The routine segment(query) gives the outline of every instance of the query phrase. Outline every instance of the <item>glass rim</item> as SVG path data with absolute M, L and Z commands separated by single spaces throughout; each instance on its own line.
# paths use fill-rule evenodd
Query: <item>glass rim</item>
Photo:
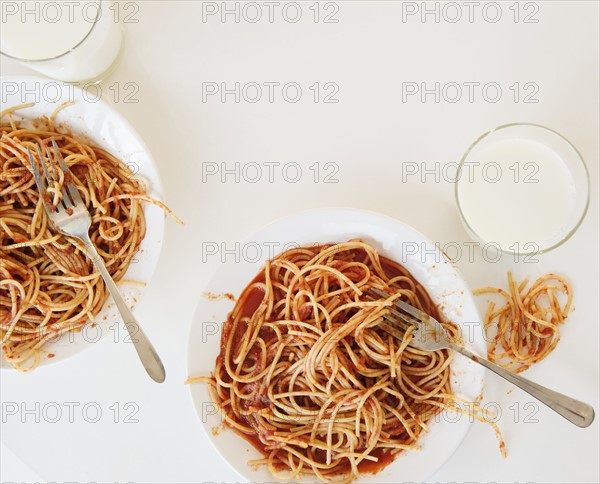
M 562 245 L 571 238 L 578 229 L 584 220 L 588 210 L 590 202 L 590 177 L 587 165 L 583 157 L 579 151 L 565 136 L 553 129 L 543 125 L 535 123 L 523 122 L 513 122 L 495 127 L 479 136 L 467 149 L 463 155 L 458 165 L 456 177 L 454 181 L 454 195 L 456 204 L 462 221 L 470 233 L 474 235 L 478 240 L 487 244 L 492 242 L 486 240 L 469 224 L 461 206 L 458 194 L 458 187 L 464 162 L 476 146 L 486 138 L 496 132 L 504 129 L 525 126 L 537 128 L 547 131 L 558 137 L 568 145 L 575 153 L 584 171 L 586 183 L 585 204 L 576 223 L 569 232 L 558 241 L 550 246 L 545 248 L 527 252 L 506 250 L 496 243 L 495 246 L 504 254 L 523 256 L 544 254 Z
M 17 61 L 24 63 L 31 63 L 44 62 L 58 59 L 67 55 L 72 52 L 80 46 L 91 34 L 98 22 L 101 17 L 102 3 L 107 0 L 95 0 L 98 6 L 97 14 L 85 36 L 75 45 L 64 52 L 51 57 L 44 58 L 38 59 L 28 59 L 12 55 L 7 53 L 0 49 L 0 54 Z

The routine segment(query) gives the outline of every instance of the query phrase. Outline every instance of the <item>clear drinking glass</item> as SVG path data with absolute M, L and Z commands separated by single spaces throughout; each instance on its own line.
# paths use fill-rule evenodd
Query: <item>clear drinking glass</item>
M 506 253 L 519 255 L 543 253 L 560 246 L 574 234 L 582 222 L 589 206 L 589 174 L 584 160 L 574 145 L 556 131 L 540 125 L 525 123 L 514 123 L 497 127 L 479 137 L 468 149 L 460 162 L 455 183 L 455 198 L 465 229 L 473 239 L 484 245 L 491 244 Z
M 0 53 L 17 61 L 51 78 L 68 82 L 97 82 L 109 75 L 117 61 L 122 46 L 122 30 L 111 6 L 114 2 L 102 0 L 80 2 L 64 1 L 32 1 L 22 2 L 2 0 L 1 5 Z

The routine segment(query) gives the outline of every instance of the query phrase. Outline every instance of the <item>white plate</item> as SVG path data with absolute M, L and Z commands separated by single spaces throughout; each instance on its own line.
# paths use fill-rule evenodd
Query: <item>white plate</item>
M 37 102 L 36 106 L 18 111 L 14 119 L 23 119 L 26 123 L 44 115 L 49 116 L 63 101 L 74 101 L 75 104 L 66 108 L 57 115 L 56 123 L 69 129 L 72 133 L 105 149 L 128 165 L 146 182 L 148 195 L 162 201 L 162 189 L 156 165 L 143 141 L 130 124 L 107 104 L 96 98 L 96 89 L 85 92 L 75 86 L 56 81 L 30 76 L 8 76 L 0 78 L 1 108 L 4 109 L 29 102 Z M 121 325 L 121 319 L 110 297 L 97 316 L 97 326 L 86 325 L 81 333 L 64 334 L 58 341 L 47 344 L 43 349 L 40 366 L 64 360 L 81 352 L 108 335 L 123 334 L 116 331 L 116 324 Z M 151 279 L 157 264 L 163 240 L 165 215 L 161 209 L 151 204 L 145 204 L 144 212 L 146 217 L 147 227 L 146 235 L 124 278 L 147 284 Z M 120 285 L 121 294 L 133 305 L 139 301 L 145 288 L 129 285 Z M 0 355 L 1 368 L 14 369 L 11 365 L 3 360 Z M 48 359 L 47 353 L 53 353 L 55 357 Z
M 233 293 L 236 297 L 258 272 L 265 260 L 293 245 L 307 245 L 316 243 L 341 242 L 358 237 L 370 243 L 383 255 L 403 264 L 426 289 L 448 319 L 458 324 L 463 331 L 463 336 L 471 350 L 485 356 L 485 343 L 481 326 L 465 325 L 465 322 L 479 322 L 480 318 L 469 289 L 457 270 L 430 241 L 409 226 L 383 215 L 359 210 L 333 208 L 300 213 L 274 222 L 240 244 L 238 253 L 230 255 L 214 276 L 206 289 L 214 294 Z M 419 482 L 427 478 L 448 459 L 463 439 L 470 425 L 469 417 L 463 416 L 452 422 L 453 413 L 447 412 L 447 419 L 442 416 L 430 424 L 430 431 L 418 441 L 423 450 L 405 452 L 376 475 L 363 474 L 357 482 L 386 483 Z M 216 433 L 220 427 L 221 419 L 210 398 L 206 384 L 197 383 L 190 386 L 191 395 L 206 434 L 218 451 L 239 474 L 251 482 L 278 482 L 265 467 L 251 469 L 247 461 L 261 456 L 245 439 L 228 428 Z M 228 299 L 211 300 L 205 297 L 198 305 L 191 330 L 188 352 L 188 370 L 190 376 L 210 375 L 220 348 L 220 328 L 234 304 Z M 484 368 L 458 355 L 451 365 L 452 390 L 455 394 L 469 401 L 479 401 L 482 392 Z M 311 482 L 305 477 L 302 482 Z

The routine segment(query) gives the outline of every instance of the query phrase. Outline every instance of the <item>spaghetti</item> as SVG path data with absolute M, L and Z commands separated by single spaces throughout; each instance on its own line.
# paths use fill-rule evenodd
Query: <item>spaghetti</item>
M 560 339 L 559 325 L 565 322 L 572 304 L 572 291 L 568 282 L 561 275 L 549 274 L 539 278 L 527 289 L 528 279 L 523 280 L 520 284 L 513 280 L 512 274 L 508 272 L 509 292 L 499 288 L 487 287 L 475 290 L 476 295 L 489 293 L 502 295 L 506 302 L 497 309 L 495 303 L 490 301 L 484 320 L 486 334 L 490 328 L 495 328 L 496 333 L 488 347 L 488 359 L 512 371 L 519 373 L 545 358 L 553 351 Z
M 103 149 L 86 143 L 56 129 L 53 119 L 62 106 L 51 117 L 38 120 L 39 128 L 29 130 L 13 117 L 15 111 L 33 104 L 11 108 L 0 113 L 0 328 L 3 358 L 20 371 L 29 371 L 39 366 L 43 346 L 66 332 L 79 331 L 86 322 L 93 321 L 107 299 L 108 294 L 100 275 L 86 256 L 78 240 L 60 234 L 49 222 L 32 175 L 26 149 L 36 152 L 36 145 L 46 146 L 53 137 L 71 172 L 70 181 L 75 184 L 92 217 L 90 236 L 113 279 L 122 280 L 147 231 L 142 202 L 152 203 L 168 211 L 162 203 L 148 197 L 144 183 L 135 177 L 129 167 Z M 55 205 L 60 199 L 64 176 L 46 195 Z
M 400 264 L 380 256 L 374 248 L 360 240 L 340 244 L 292 249 L 267 262 L 255 279 L 244 289 L 222 330 L 220 353 L 212 377 L 189 378 L 188 383 L 207 381 L 212 398 L 222 411 L 226 423 L 252 443 L 265 457 L 250 464 L 267 465 L 271 473 L 279 478 L 292 479 L 306 473 L 327 482 L 349 482 L 361 473 L 378 471 L 404 450 L 418 448 L 417 442 L 430 419 L 444 409 L 455 407 L 459 401 L 452 395 L 450 383 L 450 363 L 453 356 L 446 350 L 424 352 L 409 346 L 412 331 L 407 331 L 403 340 L 393 338 L 378 325 L 395 300 L 402 299 L 440 320 L 440 315 L 426 291 Z M 372 300 L 364 293 L 370 287 L 378 288 L 391 295 L 388 299 Z M 443 323 L 449 331 L 456 332 L 453 324 Z M 478 411 L 474 418 L 485 420 Z

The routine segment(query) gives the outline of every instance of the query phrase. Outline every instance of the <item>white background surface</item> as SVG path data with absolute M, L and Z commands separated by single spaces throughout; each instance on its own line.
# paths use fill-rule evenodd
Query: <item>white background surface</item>
M 55 481 L 164 483 L 236 482 L 238 478 L 215 452 L 198 424 L 185 386 L 187 337 L 194 308 L 221 256 L 203 253 L 203 243 L 214 242 L 228 247 L 273 219 L 301 209 L 325 206 L 353 206 L 383 212 L 409 224 L 441 244 L 468 242 L 454 205 L 452 183 L 429 176 L 424 184 L 416 175 L 401 183 L 408 163 L 456 163 L 476 136 L 497 125 L 517 121 L 539 122 L 561 132 L 576 145 L 588 163 L 592 180 L 591 207 L 583 226 L 567 244 L 527 265 L 506 256 L 496 263 L 486 261 L 478 250 L 472 262 L 465 251 L 457 263 L 471 287 L 503 283 L 507 269 L 520 276 L 536 277 L 551 270 L 566 275 L 575 287 L 575 309 L 563 330 L 560 344 L 548 359 L 526 372 L 527 377 L 592 404 L 598 411 L 598 274 L 598 163 L 599 155 L 598 2 L 538 2 L 537 24 L 515 23 L 509 2 L 502 4 L 503 16 L 496 24 L 485 21 L 478 9 L 471 24 L 463 3 L 463 19 L 456 23 L 413 16 L 402 22 L 402 2 L 338 2 L 337 24 L 315 23 L 306 2 L 301 21 L 293 25 L 276 14 L 274 22 L 222 22 L 215 16 L 202 23 L 202 2 L 138 2 L 137 23 L 126 23 L 123 59 L 114 74 L 102 84 L 104 97 L 136 127 L 157 159 L 169 205 L 188 223 L 183 228 L 170 221 L 156 276 L 135 312 L 167 365 L 168 381 L 160 387 L 145 377 L 130 346 L 107 338 L 78 358 L 26 375 L 1 373 L 1 400 L 29 406 L 54 402 L 97 403 L 104 411 L 99 423 L 89 424 L 76 412 L 73 425 L 66 417 L 56 424 L 2 415 L 1 482 Z M 489 374 L 483 401 L 499 403 L 504 412 L 499 422 L 507 442 L 508 459 L 502 460 L 490 427 L 476 423 L 455 455 L 431 477 L 431 482 L 598 482 L 598 420 L 588 429 L 578 429 L 540 405 L 533 422 L 525 423 L 532 399 Z M 275 103 L 220 102 L 216 96 L 202 103 L 202 82 L 271 82 L 298 82 L 303 88 L 302 100 L 292 105 L 276 94 Z M 477 88 L 472 104 L 465 98 L 455 103 L 412 97 L 402 103 L 402 82 L 500 83 L 504 93 L 497 103 L 486 102 Z M 216 175 L 202 182 L 207 163 L 300 163 L 304 174 L 298 183 L 289 183 L 276 171 L 274 182 L 237 183 L 229 176 L 223 184 Z M 313 103 L 310 84 L 332 82 L 338 85 L 337 104 Z M 539 87 L 535 103 L 514 102 L 510 85 L 531 82 Z M 315 183 L 309 165 L 338 164 L 337 183 Z M 137 423 L 125 423 L 122 411 L 116 424 L 110 405 L 137 404 Z M 2 75 L 28 73 L 27 69 L 2 57 Z M 125 82 L 137 85 L 136 103 L 124 102 Z

